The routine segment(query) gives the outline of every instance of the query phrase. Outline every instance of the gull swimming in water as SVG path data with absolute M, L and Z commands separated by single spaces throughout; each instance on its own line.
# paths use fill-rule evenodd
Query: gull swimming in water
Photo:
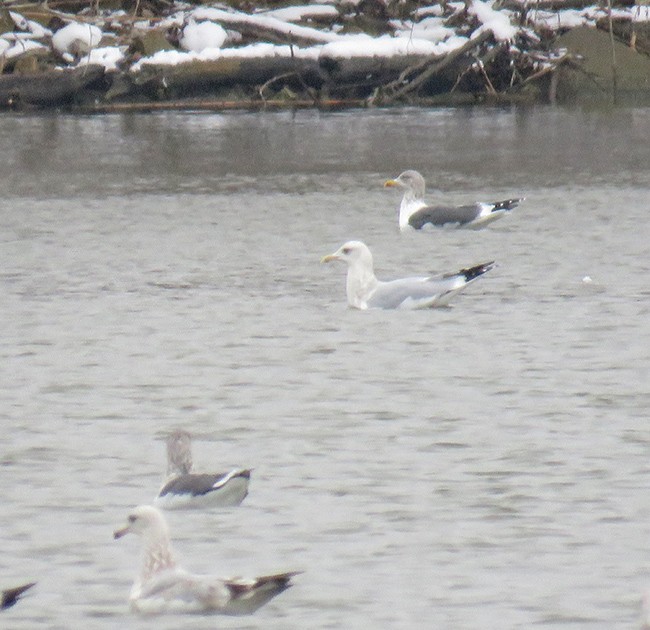
M 479 229 L 500 218 L 516 207 L 523 198 L 511 199 L 493 202 L 477 202 L 473 204 L 460 206 L 430 206 L 424 201 L 425 189 L 425 181 L 422 175 L 414 170 L 406 170 L 396 178 L 387 180 L 384 184 L 385 187 L 394 187 L 403 189 L 404 193 L 399 209 L 399 227 L 401 231 L 412 229 L 419 230 L 428 225 L 435 227 L 452 226 L 462 228 Z
M 115 531 L 114 539 L 120 538 L 128 533 L 134 533 L 141 537 L 143 545 L 143 555 L 140 573 L 134 582 L 129 597 L 131 609 L 139 613 L 161 613 L 165 612 L 184 613 L 213 613 L 229 615 L 245 615 L 252 614 L 271 599 L 291 586 L 291 578 L 300 572 L 289 572 L 252 578 L 238 578 L 226 579 L 210 575 L 191 574 L 178 566 L 171 546 L 168 527 L 163 514 L 153 506 L 143 505 L 135 508 L 128 516 L 126 526 Z
M 191 436 L 187 431 L 177 430 L 167 437 L 167 480 L 154 500 L 154 504 L 161 508 L 170 509 L 194 507 L 198 508 L 209 507 L 230 507 L 239 505 L 247 495 L 251 471 L 247 469 L 235 468 L 228 472 L 199 474 L 192 472 Z
M 6 609 L 12 607 L 20 598 L 23 593 L 35 585 L 35 581 L 16 587 L 2 590 L 2 598 L 0 602 L 0 609 Z
M 321 262 L 341 261 L 347 263 L 348 267 L 346 286 L 347 297 L 349 306 L 360 309 L 374 308 L 393 309 L 399 308 L 416 309 L 446 306 L 454 295 L 463 289 L 470 283 L 494 267 L 494 261 L 485 263 L 453 273 L 437 276 L 426 276 L 410 277 L 388 281 L 378 280 L 374 274 L 372 253 L 362 241 L 348 241 L 335 252 L 322 258 Z

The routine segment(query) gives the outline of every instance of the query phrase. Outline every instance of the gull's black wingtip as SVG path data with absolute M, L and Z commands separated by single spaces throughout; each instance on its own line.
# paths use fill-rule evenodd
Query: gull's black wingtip
M 31 582 L 14 588 L 6 589 L 2 591 L 2 599 L 0 605 L 0 609 L 6 609 L 12 607 L 18 600 L 23 593 L 35 585 L 35 582 Z
M 466 281 L 469 282 L 474 279 L 478 277 L 491 270 L 495 265 L 495 261 L 489 261 L 491 262 L 484 263 L 468 268 L 460 270 L 464 276 Z

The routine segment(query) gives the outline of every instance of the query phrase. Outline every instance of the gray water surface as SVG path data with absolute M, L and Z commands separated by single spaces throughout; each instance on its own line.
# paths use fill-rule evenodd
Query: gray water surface
M 650 584 L 649 280 L 650 109 L 586 112 L 554 110 L 405 110 L 332 113 L 207 114 L 183 113 L 91 117 L 4 115 L 0 121 L 0 361 L 1 587 L 38 579 L 38 586 L 0 621 L 11 629 L 60 628 L 398 629 L 637 628 L 641 595 Z M 126 599 L 139 562 L 137 539 L 111 540 L 131 506 L 151 501 L 163 479 L 165 433 L 178 426 L 194 433 L 196 469 L 214 471 L 237 465 L 254 468 L 249 498 L 237 509 L 168 514 L 180 561 L 191 570 L 229 575 L 304 569 L 293 587 L 251 618 L 163 617 L 141 619 L 130 614 Z M 373 249 L 379 277 L 449 270 L 496 258 L 498 267 L 457 297 L 452 308 L 417 312 L 354 312 L 345 305 L 344 268 L 318 262 L 348 238 L 361 238 Z M 526 196 L 517 211 L 482 232 L 448 231 L 399 235 L 396 224 L 397 195 L 381 184 L 406 168 L 418 168 L 429 180 L 429 199 L 461 202 Z

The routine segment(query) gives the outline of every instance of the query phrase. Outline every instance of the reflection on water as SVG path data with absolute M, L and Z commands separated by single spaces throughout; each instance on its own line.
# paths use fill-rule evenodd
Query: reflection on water
M 255 114 L 170 113 L 139 115 L 84 117 L 58 116 L 4 116 L 0 137 L 3 146 L 2 195 L 56 196 L 69 190 L 76 194 L 120 193 L 125 182 L 139 190 L 171 193 L 203 187 L 206 192 L 225 189 L 231 176 L 250 178 L 264 186 L 279 175 L 327 175 L 388 174 L 403 170 L 405 163 L 431 175 L 437 187 L 452 191 L 477 183 L 491 187 L 516 185 L 525 167 L 527 186 L 570 185 L 578 180 L 608 182 L 613 175 L 635 186 L 647 186 L 647 110 L 621 110 L 587 113 L 549 109 L 517 110 L 400 110 L 329 113 L 307 112 Z
M 226 628 L 396 628 L 635 627 L 640 594 L 649 583 L 647 434 L 649 316 L 647 205 L 650 111 L 575 112 L 550 109 L 403 110 L 337 113 L 171 114 L 90 117 L 6 115 L 0 128 L 0 266 L 3 375 L 0 384 L 3 582 L 40 581 L 33 593 L 8 613 L 12 629 L 150 627 L 151 620 L 130 617 L 125 603 L 135 566 L 135 541 L 112 542 L 110 533 L 134 504 L 153 500 L 164 471 L 163 433 L 179 425 L 195 433 L 196 468 L 238 465 L 254 468 L 250 495 L 238 510 L 169 515 L 183 563 L 193 570 L 240 574 L 304 568 L 296 586 L 251 619 L 218 620 Z M 466 291 L 451 309 L 411 313 L 355 312 L 345 308 L 344 269 L 318 265 L 319 258 L 349 238 L 362 238 L 372 247 L 379 276 L 450 269 L 496 257 L 499 267 Z M 524 195 L 528 198 L 513 214 L 481 232 L 448 231 L 400 236 L 395 221 L 398 200 L 381 182 L 410 166 L 428 175 L 430 198 L 461 201 Z M 173 627 L 214 628 L 214 619 L 171 619 Z

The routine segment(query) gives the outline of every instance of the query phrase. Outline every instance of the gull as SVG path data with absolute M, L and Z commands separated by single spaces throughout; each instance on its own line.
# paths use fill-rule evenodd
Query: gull
M 515 208 L 525 198 L 510 199 L 493 202 L 477 202 L 473 204 L 461 206 L 428 206 L 424 200 L 425 190 L 425 181 L 422 175 L 414 170 L 406 170 L 396 178 L 387 180 L 384 184 L 385 187 L 394 187 L 403 189 L 404 193 L 399 209 L 399 227 L 401 231 L 412 229 L 419 230 L 428 225 L 435 227 L 450 226 L 461 228 L 479 229 L 500 218 L 505 214 Z
M 136 613 L 161 613 L 165 612 L 186 613 L 212 613 L 230 615 L 245 615 L 252 614 L 271 599 L 291 586 L 291 578 L 300 572 L 289 572 L 252 578 L 236 578 L 226 579 L 210 575 L 191 574 L 177 565 L 171 545 L 168 527 L 162 512 L 153 506 L 141 505 L 132 510 L 127 519 L 127 524 L 113 533 L 116 540 L 130 532 L 142 537 L 143 553 L 140 574 L 135 580 L 129 596 L 130 607 Z
M 192 473 L 191 436 L 187 431 L 177 430 L 167 437 L 167 479 L 154 500 L 156 506 L 165 509 L 215 507 L 230 507 L 239 505 L 247 495 L 251 471 L 247 469 L 236 468 L 222 473 Z
M 2 598 L 0 604 L 0 609 L 6 609 L 12 607 L 16 603 L 23 593 L 35 585 L 35 582 L 31 582 L 17 587 L 2 590 Z
M 322 258 L 321 262 L 341 261 L 347 263 L 348 267 L 346 286 L 347 297 L 349 306 L 359 309 L 375 308 L 392 309 L 398 308 L 416 309 L 446 306 L 454 295 L 495 266 L 493 261 L 457 271 L 458 272 L 437 276 L 424 276 L 410 277 L 388 281 L 377 280 L 373 270 L 373 259 L 369 248 L 362 242 L 353 240 L 345 243 L 335 252 Z

